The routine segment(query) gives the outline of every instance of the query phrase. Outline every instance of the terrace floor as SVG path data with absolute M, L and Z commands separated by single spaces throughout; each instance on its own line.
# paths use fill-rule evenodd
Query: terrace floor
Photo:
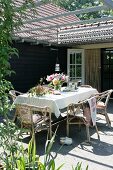
M 113 118 L 113 100 L 111 100 L 108 107 L 108 112 L 112 123 L 110 128 L 107 127 L 104 117 L 100 117 L 100 115 L 98 116 L 98 120 L 97 124 L 100 136 L 100 141 L 98 140 L 95 128 L 90 128 L 91 139 L 91 143 L 89 144 L 85 142 L 86 138 L 86 134 L 85 127 L 82 127 L 80 132 L 77 125 L 73 125 L 71 126 L 70 135 L 73 141 L 72 145 L 63 145 L 61 148 L 60 141 L 60 137 L 62 137 L 66 136 L 66 123 L 65 121 L 59 125 L 57 132 L 57 134 L 52 150 L 54 156 L 54 152 L 58 152 L 58 155 L 55 162 L 57 167 L 64 163 L 62 170 L 70 170 L 72 169 L 72 165 L 75 166 L 78 162 L 82 162 L 82 166 L 83 170 L 85 170 L 86 165 L 90 166 L 88 170 L 112 170 L 113 168 Z M 36 134 L 36 138 L 37 154 L 40 155 L 41 160 L 43 161 L 44 155 L 44 151 L 47 133 L 45 132 L 41 132 Z M 30 138 L 31 137 L 27 137 L 23 139 L 24 144 L 29 142 Z

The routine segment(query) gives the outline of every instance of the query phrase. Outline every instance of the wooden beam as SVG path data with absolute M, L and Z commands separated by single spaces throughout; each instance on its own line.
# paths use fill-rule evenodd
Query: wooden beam
M 64 26 L 67 27 L 65 26 L 75 25 L 86 24 L 90 23 L 106 21 L 113 20 L 113 17 L 102 17 L 104 18 L 100 18 L 85 20 L 80 21 L 70 22 L 65 24 L 61 24 L 57 25 L 56 23 L 56 25 L 52 25 L 51 27 L 51 25 L 42 27 L 39 27 L 27 29 L 15 31 L 14 34 L 19 33 L 28 32 L 37 31 L 45 29 L 49 29 L 56 28 L 56 29 Z
M 60 17 L 72 15 L 72 14 L 76 15 L 86 13 L 98 11 L 104 10 L 108 9 L 108 6 L 104 5 L 103 6 L 99 6 L 87 8 L 77 10 L 73 11 L 67 12 L 62 13 L 50 16 L 40 18 L 27 20 L 22 23 L 24 24 L 28 24 L 34 22 L 46 21 L 49 20 Z
M 62 38 L 62 40 L 59 40 L 59 43 L 67 43 L 65 42 L 69 43 L 73 43 L 77 44 L 78 43 L 79 45 L 79 41 L 81 43 L 92 41 L 94 41 L 92 42 L 97 41 L 98 43 L 99 39 L 101 41 L 108 39 L 113 39 L 113 35 L 106 35 L 108 34 L 104 35 L 101 35 L 99 36 L 95 34 L 95 36 L 91 37 L 84 37 L 82 36 L 78 37 L 80 36 L 76 37 L 77 36 L 73 37 L 75 36 L 71 37 L 73 38 L 72 41 L 70 37 L 68 40 L 68 36 L 66 40 L 66 37 Z
M 102 24 L 101 26 L 101 22 L 99 26 L 98 25 L 94 25 L 87 27 L 89 26 L 83 27 L 76 28 L 76 27 L 71 29 L 69 28 L 65 29 L 67 30 L 63 30 L 59 31 L 59 35 L 70 33 L 76 33 L 77 32 L 78 33 L 84 31 L 92 30 L 95 31 L 101 29 L 108 29 L 113 28 L 113 23 L 106 25 L 108 24 L 102 23 Z M 98 23 L 97 22 L 97 24 L 98 24 Z M 104 24 L 104 25 L 103 26 L 103 24 Z M 54 34 L 54 33 L 53 32 L 53 34 Z
M 73 40 L 74 38 L 79 39 L 92 39 L 96 37 L 97 39 L 98 37 L 98 39 L 103 37 L 104 39 L 105 36 L 109 37 L 113 37 L 113 30 L 109 30 L 109 35 L 108 32 L 104 31 L 100 32 L 92 32 L 94 33 L 90 32 L 88 32 L 84 33 L 86 32 L 81 32 L 77 34 L 72 34 L 67 35 L 65 34 L 60 36 L 62 37 L 58 37 L 60 38 L 58 39 L 62 41 L 63 39 L 65 42 L 65 38 L 67 41 L 69 38 L 70 42 L 72 38 Z
M 109 6 L 108 7 L 113 9 L 113 1 L 111 0 L 104 0 L 105 5 Z
M 95 31 L 101 29 L 109 29 L 113 28 L 113 23 L 108 24 L 104 23 L 100 23 L 99 27 L 97 22 L 97 24 L 96 25 L 88 26 L 86 24 L 86 27 L 75 27 L 71 29 L 70 28 L 66 28 L 66 31 L 65 29 L 63 30 L 59 30 L 59 35 L 61 35 L 69 33 L 71 34 L 72 33 L 76 33 L 77 32 L 78 33 L 83 31 L 87 31 L 90 30 L 88 31 L 93 30 L 90 32 Z M 43 37 L 41 36 L 45 37 L 46 36 L 50 37 L 53 36 L 51 37 L 56 38 L 57 30 L 56 31 L 56 32 L 47 33 L 43 32 L 43 33 L 39 31 L 37 34 L 37 32 L 35 33 L 34 31 L 33 36 L 31 32 L 31 35 L 28 37 L 30 38 L 39 37 Z
M 101 43 L 103 42 L 96 44 L 91 44 L 81 45 L 77 45 L 73 46 L 73 48 L 77 48 L 88 49 L 97 49 L 100 48 L 98 49 L 103 48 L 113 48 L 113 43 L 108 43 L 110 42 L 106 43 Z

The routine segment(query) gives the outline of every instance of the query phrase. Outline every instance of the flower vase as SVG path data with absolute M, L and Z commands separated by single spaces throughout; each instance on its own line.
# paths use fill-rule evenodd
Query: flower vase
M 61 85 L 55 85 L 54 87 L 54 91 L 55 90 L 61 91 Z

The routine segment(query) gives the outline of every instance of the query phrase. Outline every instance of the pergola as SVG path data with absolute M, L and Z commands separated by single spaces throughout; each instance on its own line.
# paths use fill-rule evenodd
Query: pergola
M 97 11 L 112 9 L 113 9 L 113 1 L 111 0 L 103 0 L 103 5 L 72 11 L 68 11 L 59 7 L 55 6 L 51 4 L 43 4 L 40 2 L 38 2 L 34 5 L 36 5 L 35 13 L 31 10 L 30 6 L 27 11 L 25 16 L 23 16 L 23 26 L 18 30 L 14 30 L 13 37 L 15 40 L 33 42 L 31 43 L 39 44 L 41 43 L 51 45 L 61 45 L 59 46 L 67 45 L 69 46 L 74 44 L 74 45 L 94 43 L 101 42 L 111 42 L 113 39 L 113 16 L 98 18 L 86 20 L 80 20 L 76 15 L 78 14 L 89 13 Z M 21 1 L 15 1 L 15 2 L 18 8 L 21 4 Z M 18 16 L 18 11 L 17 14 Z

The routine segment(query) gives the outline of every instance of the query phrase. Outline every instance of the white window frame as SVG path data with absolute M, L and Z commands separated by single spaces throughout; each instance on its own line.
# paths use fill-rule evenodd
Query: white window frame
M 85 62 L 84 57 L 84 49 L 68 49 L 67 52 L 67 73 L 69 77 L 70 73 L 70 54 L 73 53 L 82 53 L 82 76 L 81 80 L 84 85 L 85 77 L 85 65 L 84 60 Z M 76 77 L 75 78 L 76 80 Z

